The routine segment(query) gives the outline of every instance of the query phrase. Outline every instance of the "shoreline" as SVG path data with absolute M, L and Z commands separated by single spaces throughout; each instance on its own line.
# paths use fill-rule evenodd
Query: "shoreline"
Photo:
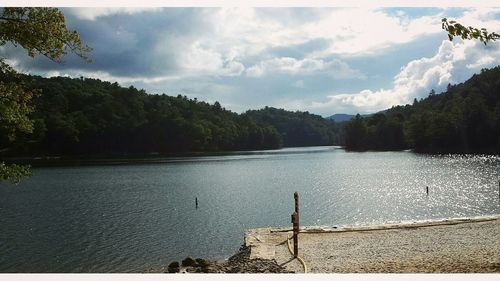
M 255 150 L 231 150 L 209 151 L 191 151 L 181 152 L 159 153 L 132 153 L 110 154 L 74 155 L 67 155 L 37 156 L 33 157 L 23 156 L 16 156 L 4 157 L 5 161 L 10 164 L 30 165 L 34 167 L 54 167 L 77 166 L 112 165 L 135 164 L 148 164 L 171 163 L 194 161 L 201 157 L 242 156 L 249 156 L 263 154 L 269 155 L 283 153 L 297 153 L 292 151 L 295 149 L 299 150 L 303 149 L 320 148 L 320 150 L 327 149 L 341 149 L 341 146 L 329 145 L 319 145 L 315 146 L 297 146 Z
M 500 237 L 500 215 L 405 221 L 396 223 L 332 226 L 305 226 L 300 228 L 299 237 L 299 255 L 306 263 L 310 273 L 500 273 L 500 241 L 492 246 L 483 240 L 484 236 L 494 239 Z M 177 268 L 171 268 L 172 263 L 159 269 L 150 269 L 145 272 L 194 273 L 304 273 L 304 264 L 293 257 L 288 248 L 287 239 L 291 234 L 291 227 L 268 227 L 264 228 L 248 229 L 245 233 L 244 243 L 236 253 L 227 259 L 220 261 L 185 258 L 191 262 L 177 262 Z
M 500 273 L 500 215 L 440 219 L 371 225 L 339 226 L 306 226 L 300 228 L 299 239 L 299 256 L 303 258 L 312 273 L 472 273 Z M 287 238 L 291 233 L 290 227 L 248 229 L 245 234 L 245 245 L 251 249 L 250 258 L 260 258 L 274 260 L 288 271 L 303 272 L 303 265 L 291 255 L 286 244 Z
M 443 225 L 453 225 L 467 223 L 471 223 L 489 221 L 500 220 L 500 214 L 494 214 L 496 215 L 491 215 L 467 217 L 444 218 L 436 219 L 432 219 L 409 221 L 411 220 L 396 222 L 392 222 L 373 224 L 360 224 L 333 226 L 326 225 L 310 226 L 300 226 L 300 233 L 318 233 L 341 232 L 347 232 L 370 231 L 376 230 L 399 229 L 409 228 L 428 227 Z M 292 227 L 265 227 L 261 228 L 249 229 L 249 231 L 264 229 L 268 229 L 272 232 L 287 232 L 292 230 Z

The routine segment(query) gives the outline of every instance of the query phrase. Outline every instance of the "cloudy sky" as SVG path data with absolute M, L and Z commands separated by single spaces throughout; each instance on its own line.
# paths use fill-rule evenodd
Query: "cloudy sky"
M 483 68 L 489 68 L 499 64 L 500 52 L 499 43 L 495 42 L 485 46 L 481 43 L 456 39 L 450 42 L 440 23 L 442 17 L 455 19 L 464 24 L 500 32 L 500 8 L 323 8 L 63 8 L 69 28 L 78 31 L 81 37 L 93 50 L 90 54 L 93 63 L 86 64 L 73 56 L 67 56 L 62 64 L 56 64 L 43 57 L 29 58 L 24 50 L 8 46 L 0 47 L 0 53 L 20 71 L 47 76 L 92 77 L 145 89 L 149 94 L 165 93 L 171 95 L 180 94 L 212 103 L 218 100 L 225 108 L 238 112 L 270 106 L 294 110 L 307 111 L 325 116 L 337 113 L 370 113 L 400 104 L 412 103 L 413 99 L 427 96 L 430 90 L 443 91 L 449 83 L 461 83 Z

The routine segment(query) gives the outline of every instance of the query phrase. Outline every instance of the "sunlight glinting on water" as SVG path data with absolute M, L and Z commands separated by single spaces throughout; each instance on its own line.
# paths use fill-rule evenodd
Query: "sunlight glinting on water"
M 249 152 L 237 155 L 166 159 L 148 160 L 148 164 L 130 164 L 126 165 L 46 168 L 34 168 L 34 176 L 15 188 L 5 184 L 0 185 L 0 253 L 0 271 L 41 272 L 118 272 L 141 271 L 152 266 L 159 266 L 190 256 L 220 259 L 234 254 L 242 243 L 244 231 L 249 228 L 275 226 L 290 226 L 290 215 L 293 211 L 293 192 L 299 192 L 301 225 L 358 225 L 457 217 L 500 214 L 498 182 L 500 178 L 500 157 L 479 155 L 421 155 L 408 152 L 374 152 L 356 153 L 328 147 Z M 199 202 L 199 207 L 195 208 L 195 196 Z

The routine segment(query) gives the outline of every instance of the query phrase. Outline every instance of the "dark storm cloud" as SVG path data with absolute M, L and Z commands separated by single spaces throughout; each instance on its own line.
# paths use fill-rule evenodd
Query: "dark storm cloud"
M 2 52 L 6 58 L 16 58 L 19 69 L 28 69 L 41 72 L 46 71 L 77 69 L 85 71 L 101 71 L 106 72 L 113 76 L 139 77 L 152 77 L 164 75 L 175 74 L 178 68 L 176 61 L 177 54 L 183 50 L 175 44 L 180 44 L 189 38 L 193 38 L 207 31 L 210 25 L 204 23 L 203 9 L 191 9 L 167 8 L 160 11 L 152 11 L 133 14 L 118 14 L 98 17 L 94 20 L 79 19 L 70 9 L 63 9 L 69 29 L 77 30 L 84 42 L 93 49 L 89 55 L 93 63 L 85 63 L 74 55 L 69 55 L 63 58 L 64 63 L 56 64 L 46 58 L 39 56 L 34 59 L 27 57 L 24 50 L 7 45 Z

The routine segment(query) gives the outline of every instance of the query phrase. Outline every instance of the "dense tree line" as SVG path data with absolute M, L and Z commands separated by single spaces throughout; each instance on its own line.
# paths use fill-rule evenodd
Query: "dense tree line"
M 397 106 L 385 111 L 364 118 L 358 115 L 350 121 L 344 124 L 342 130 L 345 147 L 350 150 L 389 150 L 412 149 L 419 152 L 436 152 L 440 153 L 461 152 L 477 152 L 500 153 L 500 65 L 490 70 L 483 69 L 480 74 L 475 75 L 466 82 L 456 85 L 448 85 L 447 90 L 437 95 L 433 89 L 427 98 L 419 100 L 414 99 L 413 105 Z
M 29 116 L 34 122 L 32 133 L 20 135 L 14 146 L 2 153 L 12 156 L 77 155 L 106 155 L 160 153 L 165 154 L 181 152 L 268 149 L 279 148 L 283 146 L 320 145 L 332 145 L 335 138 L 335 123 L 319 116 L 301 112 L 291 112 L 270 108 L 238 114 L 225 109 L 217 102 L 211 104 L 184 96 L 152 95 L 133 87 L 125 88 L 113 83 L 87 78 L 74 79 L 64 77 L 44 78 L 37 76 L 23 76 L 22 82 L 32 89 L 39 89 L 40 94 L 33 98 L 34 112 Z M 4 137 L 0 141 L 2 147 L 7 146 L 8 142 Z
M 264 126 L 271 126 L 276 128 L 280 134 L 282 138 L 284 146 L 291 147 L 298 146 L 330 145 L 339 143 L 339 135 L 336 123 L 332 120 L 328 120 L 318 115 L 298 111 L 294 112 L 268 107 L 263 108 L 265 109 L 247 111 L 246 114 L 259 125 Z

